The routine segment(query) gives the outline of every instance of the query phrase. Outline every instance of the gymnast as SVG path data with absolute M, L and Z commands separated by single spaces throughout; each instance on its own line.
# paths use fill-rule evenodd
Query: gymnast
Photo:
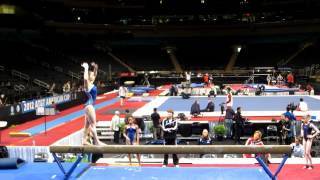
M 306 165 L 302 168 L 311 170 L 313 169 L 311 151 L 312 144 L 313 140 L 320 132 L 318 128 L 312 123 L 310 121 L 310 115 L 306 115 L 302 120 L 303 122 L 301 126 L 301 135 L 303 138 L 304 156 L 306 160 Z
M 87 101 L 86 101 L 84 109 L 85 113 L 85 126 L 83 134 L 82 144 L 85 145 L 92 145 L 90 144 L 97 145 L 105 145 L 105 144 L 101 142 L 98 138 L 96 130 L 96 115 L 95 111 L 94 106 L 96 100 L 97 92 L 97 88 L 94 84 L 95 79 L 97 75 L 98 70 L 98 66 L 96 63 L 92 62 L 90 68 L 88 63 L 85 62 L 81 65 L 84 69 L 84 87 L 85 93 L 87 97 Z M 91 135 L 93 139 L 93 142 L 91 142 Z
M 128 119 L 128 124 L 125 126 L 123 135 L 126 139 L 126 144 L 129 145 L 138 145 L 139 143 L 139 135 L 140 129 L 138 125 L 135 122 L 134 118 L 131 115 Z M 140 156 L 141 155 L 137 154 L 137 157 L 139 165 L 141 165 Z M 131 154 L 128 154 L 129 162 L 131 166 Z

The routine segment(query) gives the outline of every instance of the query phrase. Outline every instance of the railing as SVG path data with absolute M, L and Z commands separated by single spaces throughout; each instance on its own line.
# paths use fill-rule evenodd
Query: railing
M 55 66 L 54 69 L 55 71 L 59 72 L 63 72 L 63 68 L 59 66 Z
M 11 72 L 12 75 L 20 78 L 28 81 L 30 80 L 30 76 L 26 74 L 19 71 L 13 69 Z
M 98 74 L 102 74 L 104 75 L 108 74 L 104 71 L 99 69 L 98 72 Z
M 17 91 L 24 91 L 25 90 L 25 86 L 21 84 L 17 84 L 19 85 L 14 85 L 14 90 Z
M 50 85 L 38 79 L 34 79 L 33 82 L 34 83 L 41 87 L 48 89 L 50 88 Z
M 42 62 L 41 65 L 44 67 L 49 69 L 50 68 L 50 64 L 46 62 Z
M 76 79 L 80 80 L 80 75 L 78 75 L 78 74 L 71 71 L 68 71 L 68 75 L 72 77 L 72 78 L 76 78 Z
M 5 70 L 4 66 L 0 66 L 0 71 L 4 71 Z

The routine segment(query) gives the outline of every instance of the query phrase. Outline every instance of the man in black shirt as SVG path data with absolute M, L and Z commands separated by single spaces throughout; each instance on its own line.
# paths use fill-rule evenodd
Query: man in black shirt
M 151 118 L 153 123 L 153 136 L 155 140 L 157 140 L 159 136 L 161 128 L 160 125 L 160 116 L 158 112 L 157 113 L 157 108 L 154 108 L 153 111 L 155 111 L 151 114 Z
M 200 111 L 202 112 L 214 112 L 215 105 L 214 104 L 210 97 L 209 96 L 207 107 L 204 109 Z
M 242 117 L 241 112 L 241 107 L 239 107 L 238 106 L 237 111 L 234 117 L 235 125 L 234 123 L 235 135 L 235 143 L 236 143 L 240 144 L 241 142 L 240 141 L 240 137 L 243 135 L 244 131 L 245 118 Z
M 170 87 L 169 92 L 170 96 L 177 96 L 178 92 L 178 89 L 176 85 L 174 84 Z
M 233 111 L 232 107 L 228 106 L 226 110 L 225 119 L 225 126 L 227 130 L 227 138 L 230 139 L 232 138 L 233 134 L 233 129 L 234 131 L 233 125 L 233 121 L 235 114 L 234 109 Z
M 291 143 L 289 138 L 288 135 L 290 131 L 291 127 L 290 128 L 291 124 L 289 120 L 287 116 L 286 118 L 285 115 L 281 115 L 281 117 L 278 123 L 279 135 L 279 140 L 280 146 L 281 144 L 282 146 L 284 141 L 285 145 L 289 145 Z
M 169 109 L 168 111 L 167 109 L 168 114 L 167 118 L 165 118 L 162 122 L 162 126 L 161 126 L 164 132 L 164 137 L 166 146 L 167 145 L 176 145 L 176 136 L 177 132 L 178 124 L 177 120 L 173 117 L 174 113 L 173 110 Z M 179 167 L 178 162 L 179 164 L 179 160 L 177 154 L 172 154 L 173 160 L 175 167 Z M 165 154 L 164 156 L 163 167 L 166 167 L 168 164 L 168 154 Z
M 200 106 L 197 100 L 194 100 L 196 101 L 192 104 L 190 113 L 191 115 L 196 117 L 196 116 L 200 115 Z

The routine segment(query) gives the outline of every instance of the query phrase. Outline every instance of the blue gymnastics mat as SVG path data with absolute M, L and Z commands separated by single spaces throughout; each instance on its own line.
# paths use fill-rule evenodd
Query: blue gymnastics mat
M 56 163 L 27 163 L 21 167 L 17 169 L 0 170 L 0 179 L 3 180 L 44 180 L 48 179 L 57 180 L 61 180 L 65 179 L 63 174 Z M 80 163 L 72 174 L 70 178 L 68 179 L 75 179 L 84 171 L 89 168 L 89 164 L 87 163 Z M 72 163 L 63 163 L 63 166 L 68 170 L 72 165 Z
M 235 109 L 239 106 L 241 106 L 243 111 L 286 111 L 286 108 L 289 103 L 293 102 L 294 104 L 298 104 L 300 97 L 303 97 L 304 101 L 307 102 L 310 111 L 318 111 L 320 108 L 320 100 L 312 97 L 306 96 L 234 96 L 234 101 L 233 108 Z M 158 109 L 160 111 L 165 111 L 168 109 L 172 109 L 175 111 L 190 111 L 191 106 L 194 101 L 198 100 L 201 108 L 204 109 L 208 102 L 208 97 L 192 97 L 189 99 L 182 99 L 182 97 L 169 97 L 169 99 L 159 106 Z M 215 111 L 220 111 L 219 103 L 226 102 L 226 96 L 217 96 L 216 98 L 212 98 L 215 104 Z
M 262 168 L 198 168 L 169 168 L 147 167 L 90 167 L 78 180 L 90 180 L 94 179 L 98 180 L 102 179 L 123 180 L 250 180 L 270 180 L 270 177 L 266 174 Z

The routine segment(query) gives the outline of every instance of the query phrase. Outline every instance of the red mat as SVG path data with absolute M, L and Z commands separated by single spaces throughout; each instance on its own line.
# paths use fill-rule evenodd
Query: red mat
M 153 91 L 149 92 L 149 96 L 157 96 L 163 92 L 165 90 L 151 90 Z
M 42 117 L 16 126 L 11 128 L 4 129 L 1 133 L 1 144 L 6 145 L 33 145 L 33 141 L 34 139 L 37 145 L 41 145 L 46 146 L 51 144 L 58 140 L 75 132 L 79 130 L 83 127 L 84 123 L 84 118 L 82 117 L 73 120 L 69 122 L 48 130 L 47 129 L 47 134 L 41 133 L 37 135 L 30 137 L 13 137 L 9 136 L 9 132 L 18 132 L 44 123 L 44 118 Z M 66 115 L 71 113 L 82 109 L 84 105 L 80 105 L 75 107 L 62 111 L 57 115 L 53 116 L 48 116 L 46 120 L 49 122 Z M 118 95 L 115 93 L 105 95 L 101 95 L 97 103 L 100 103 L 109 99 L 112 99 Z

